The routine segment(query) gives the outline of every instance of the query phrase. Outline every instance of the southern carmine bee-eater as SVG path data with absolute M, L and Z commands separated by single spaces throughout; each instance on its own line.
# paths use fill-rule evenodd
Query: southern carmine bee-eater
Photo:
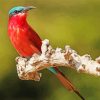
M 41 48 L 42 42 L 41 38 L 40 38 L 35 30 L 31 28 L 31 27 L 28 23 L 26 19 L 27 17 L 27 12 L 32 9 L 36 7 L 30 6 L 26 7 L 20 6 L 18 6 L 13 8 L 9 11 L 9 15 L 8 30 L 8 34 L 11 41 L 15 49 L 16 49 L 20 56 L 25 57 L 30 57 L 35 53 L 41 53 Z M 79 90 L 76 90 L 74 86 L 64 74 L 56 67 L 50 67 L 49 69 L 52 73 L 56 74 L 55 75 L 60 81 L 68 90 L 73 91 L 83 100 L 85 100 L 78 91 Z

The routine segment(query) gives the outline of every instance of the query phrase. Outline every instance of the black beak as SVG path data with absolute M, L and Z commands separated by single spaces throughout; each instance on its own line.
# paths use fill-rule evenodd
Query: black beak
M 33 9 L 37 8 L 33 6 L 27 6 L 29 7 L 25 7 L 24 10 L 24 11 L 28 11 L 32 9 Z

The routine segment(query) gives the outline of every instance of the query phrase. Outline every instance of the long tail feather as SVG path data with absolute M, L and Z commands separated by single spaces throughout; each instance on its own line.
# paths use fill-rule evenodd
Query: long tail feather
M 80 94 L 78 90 L 76 90 L 74 86 L 66 76 L 56 67 L 54 68 L 57 72 L 56 77 L 58 78 L 65 88 L 66 88 L 70 91 L 72 91 L 76 93 L 82 100 L 85 100 L 85 98 Z

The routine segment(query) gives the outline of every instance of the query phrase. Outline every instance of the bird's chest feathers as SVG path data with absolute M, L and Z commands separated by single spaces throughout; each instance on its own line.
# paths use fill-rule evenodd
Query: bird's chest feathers
M 12 17 L 11 17 L 10 21 L 9 19 L 8 31 L 10 39 L 13 45 L 20 55 L 24 56 L 25 57 L 30 56 L 34 53 L 39 53 L 38 47 L 39 48 L 40 48 L 41 42 L 40 38 L 38 36 L 35 31 L 31 29 L 31 28 L 27 23 L 25 20 L 21 20 L 18 16 L 16 21 L 16 16 Z M 39 39 L 39 43 L 38 41 Z
M 21 48 L 19 47 L 23 47 L 27 46 L 27 48 L 30 43 L 28 31 L 28 29 L 23 27 L 16 26 L 12 25 L 14 26 L 11 26 L 10 32 L 8 33 L 10 33 L 10 37 L 11 41 L 16 48 L 18 47 Z
M 25 40 L 26 36 L 27 35 L 25 30 L 20 28 L 21 27 L 13 26 L 12 25 L 10 32 L 11 30 L 10 35 L 11 41 L 14 42 L 16 41 L 17 43 L 23 41 L 21 40 Z
M 23 40 L 27 39 L 27 35 L 28 35 L 27 31 L 28 31 L 27 23 L 25 19 L 22 15 L 14 15 L 16 16 L 12 16 L 9 20 L 8 31 L 10 38 L 12 42 L 13 43 L 17 43 L 18 44 L 22 42 Z

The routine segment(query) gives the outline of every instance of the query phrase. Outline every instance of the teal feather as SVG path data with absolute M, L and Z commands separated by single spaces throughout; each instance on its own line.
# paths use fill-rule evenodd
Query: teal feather
M 13 8 L 9 11 L 9 15 L 13 15 L 15 11 L 19 11 L 19 12 L 23 10 L 24 10 L 25 7 L 19 6 Z
M 51 67 L 49 68 L 48 69 L 48 70 L 55 74 L 59 73 L 52 67 Z
M 23 12 L 27 11 L 31 9 L 36 8 L 37 7 L 31 6 L 26 7 L 20 6 L 19 6 L 12 8 L 9 12 L 9 14 L 10 16 Z

